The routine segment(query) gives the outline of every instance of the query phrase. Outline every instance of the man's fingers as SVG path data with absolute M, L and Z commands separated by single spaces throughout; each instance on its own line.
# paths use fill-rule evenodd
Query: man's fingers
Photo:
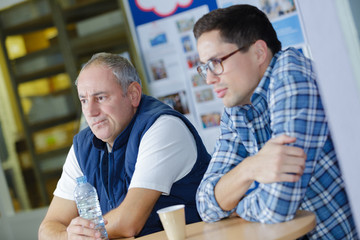
M 296 138 L 285 135 L 281 135 L 274 138 L 268 141 L 262 149 L 254 156 L 256 160 L 255 160 L 254 164 L 253 179 L 257 181 L 262 183 L 283 182 L 294 182 L 298 181 L 303 174 L 307 157 L 303 149 L 299 147 L 291 146 L 287 145 L 287 144 L 296 142 Z
M 94 223 L 92 221 L 79 217 L 76 218 L 71 221 L 72 226 L 73 225 L 80 225 L 84 227 L 93 228 L 94 228 Z
M 78 218 L 73 219 L 70 224 L 67 228 L 67 232 L 72 236 L 82 236 L 82 239 L 87 239 L 86 236 L 91 238 L 88 239 L 93 239 L 94 237 L 98 237 L 100 236 L 97 230 L 94 229 L 95 226 L 94 223 L 88 220 L 84 219 L 80 217 L 76 217 Z
M 279 178 L 279 182 L 296 182 L 300 179 L 301 175 L 296 174 L 284 173 L 285 174 L 281 174 L 281 176 Z
M 81 238 L 82 239 L 92 239 L 100 237 L 101 235 L 98 230 L 83 227 L 79 226 L 72 226 L 72 227 L 67 229 L 69 239 L 79 239 L 80 236 Z
M 78 226 L 73 226 L 71 230 L 73 231 L 71 232 L 78 234 L 78 235 L 87 236 L 93 236 L 96 232 L 97 231 L 92 228 L 88 228 L 83 226 L 76 225 Z
M 284 151 L 283 153 L 290 156 L 296 156 L 301 157 L 306 159 L 306 155 L 303 149 L 298 147 L 284 145 L 286 144 L 293 143 L 297 140 L 296 139 L 295 137 L 291 137 L 287 135 L 281 135 L 269 140 L 269 143 L 275 144 L 282 145 L 280 149 L 283 149 L 280 151 Z
M 286 135 L 281 135 L 279 136 L 278 136 L 269 140 L 270 142 L 279 144 L 283 145 L 286 144 L 293 143 L 297 140 L 295 139 L 297 138 Z
M 286 155 L 288 156 L 292 156 L 297 157 L 302 159 L 306 159 L 307 157 L 303 149 L 298 147 L 290 146 L 284 146 L 284 150 Z
M 284 165 L 281 172 L 284 173 L 288 173 L 302 175 L 304 171 L 304 169 L 303 165 Z

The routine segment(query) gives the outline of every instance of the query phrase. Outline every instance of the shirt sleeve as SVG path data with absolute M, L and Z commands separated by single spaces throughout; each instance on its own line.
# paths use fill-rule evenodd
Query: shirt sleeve
M 324 151 L 323 149 L 329 133 L 325 114 L 316 84 L 314 79 L 305 77 L 312 74 L 305 75 L 301 74 L 298 70 L 286 75 L 281 75 L 274 79 L 269 87 L 270 97 L 269 105 L 271 122 L 272 138 L 284 134 L 296 137 L 296 142 L 290 145 L 302 148 L 305 152 L 307 156 L 304 172 L 299 181 L 295 182 L 286 182 L 267 184 L 260 184 L 258 188 L 246 197 L 238 204 L 236 212 L 243 218 L 247 220 L 265 223 L 274 223 L 286 221 L 292 219 L 303 200 L 317 161 L 323 157 Z
M 296 137 L 296 142 L 290 145 L 302 148 L 307 156 L 305 170 L 300 180 L 294 183 L 287 182 L 266 184 L 261 184 L 253 191 L 244 197 L 239 203 L 236 208 L 230 211 L 224 211 L 219 207 L 214 194 L 215 186 L 222 176 L 239 164 L 248 154 L 245 148 L 249 149 L 250 144 L 256 144 L 256 140 L 251 140 L 245 136 L 251 127 L 246 127 L 242 120 L 235 123 L 230 119 L 234 111 L 240 112 L 242 108 L 225 109 L 221 122 L 221 135 L 217 142 L 212 159 L 197 192 L 197 205 L 199 213 L 202 219 L 207 222 L 216 221 L 229 216 L 234 210 L 241 217 L 247 220 L 265 223 L 274 223 L 286 221 L 292 219 L 303 200 L 317 161 L 326 155 L 324 148 L 329 133 L 324 111 L 316 84 L 314 74 L 306 72 L 312 70 L 308 67 L 292 71 L 288 69 L 272 77 L 269 87 L 268 104 L 268 109 L 270 116 L 271 138 L 285 134 Z M 239 118 L 241 120 L 241 113 L 236 113 Z
M 63 167 L 63 171 L 61 176 L 57 184 L 57 186 L 54 192 L 55 196 L 70 200 L 74 200 L 74 196 L 73 195 L 76 185 L 76 178 L 82 176 L 83 174 L 76 158 L 73 146 L 71 146 Z
M 168 115 L 165 115 L 158 118 L 155 122 L 144 135 L 140 143 L 138 156 L 133 176 L 129 188 L 145 188 L 159 191 L 165 194 L 169 194 L 173 183 L 179 180 L 188 174 L 195 164 L 197 157 L 197 150 L 195 140 L 192 134 L 185 124 L 180 118 Z
M 221 133 L 219 139 L 217 139 L 213 155 L 207 170 L 199 186 L 196 197 L 197 208 L 203 221 L 210 222 L 217 221 L 230 215 L 235 209 L 231 211 L 224 211 L 218 204 L 215 197 L 214 190 L 215 186 L 222 176 L 224 175 L 241 162 L 244 158 L 246 154 L 236 149 L 244 149 L 239 138 L 239 135 L 229 127 L 230 122 L 229 113 L 226 108 L 222 116 L 220 126 Z

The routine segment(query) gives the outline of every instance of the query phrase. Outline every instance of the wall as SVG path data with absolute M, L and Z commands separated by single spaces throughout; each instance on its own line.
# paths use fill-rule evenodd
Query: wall
M 7 216 L 15 214 L 14 213 L 14 211 L 9 193 L 9 191 L 8 186 L 7 186 L 5 177 L 1 164 L 0 165 L 0 190 L 1 194 L 0 203 L 0 232 L 1 234 L 0 239 L 12 239 L 11 230 L 10 232 L 9 224 L 7 220 Z M 0 157 L 0 163 L 2 159 Z
M 348 0 L 297 0 L 297 6 L 299 7 L 306 34 L 313 58 L 316 64 L 319 85 L 327 115 L 334 142 L 344 177 L 347 190 L 357 227 L 360 232 L 360 193 L 359 189 L 360 177 L 359 171 L 360 167 L 359 155 L 360 139 L 360 93 L 359 89 L 360 83 L 359 69 L 360 63 L 359 37 L 352 17 L 351 10 L 355 5 L 350 6 Z M 352 13 L 360 14 L 359 8 Z
M 24 1 L 26 0 L 1 0 L 0 3 L 0 9 L 9 7 L 10 6 Z
M 40 208 L 35 210 L 29 211 L 24 211 L 19 213 L 15 213 L 12 204 L 10 196 L 8 192 L 8 188 L 5 181 L 5 177 L 3 173 L 3 170 L 0 163 L 0 190 L 1 194 L 0 203 L 0 240 L 17 240 L 21 239 L 34 240 L 38 239 L 37 235 L 38 229 L 42 220 L 46 214 L 47 208 Z
M 47 208 L 38 209 L 34 211 L 25 211 L 18 213 L 14 211 L 12 199 L 11 199 L 3 170 L 10 169 L 13 171 L 15 177 L 14 182 L 20 198 L 21 204 L 25 210 L 30 207 L 28 202 L 27 195 L 20 168 L 15 148 L 16 135 L 19 129 L 16 123 L 16 115 L 18 118 L 18 113 L 15 109 L 17 108 L 12 94 L 11 87 L 7 71 L 2 50 L 0 48 L 0 121 L 2 125 L 4 136 L 9 154 L 7 159 L 0 159 L 0 191 L 1 195 L 0 200 L 0 239 L 9 240 L 26 239 L 33 240 L 37 239 L 37 230 L 46 212 Z

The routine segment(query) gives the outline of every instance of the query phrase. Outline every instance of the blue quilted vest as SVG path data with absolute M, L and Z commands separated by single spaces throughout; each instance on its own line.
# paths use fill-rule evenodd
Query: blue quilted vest
M 111 153 L 108 153 L 106 143 L 96 138 L 89 127 L 83 130 L 76 135 L 73 142 L 75 153 L 81 169 L 88 180 L 97 190 L 103 215 L 120 205 L 127 193 L 129 185 L 133 175 L 137 158 L 139 145 L 142 138 L 145 133 L 152 125 L 158 117 L 164 114 L 171 115 L 178 117 L 185 123 L 193 135 L 195 139 L 197 147 L 197 160 L 192 170 L 186 176 L 174 183 L 168 196 L 161 195 L 153 209 L 148 219 L 139 235 L 140 236 L 163 230 L 160 220 L 156 212 L 157 210 L 171 205 L 180 204 L 185 204 L 186 224 L 201 221 L 196 208 L 195 197 L 198 186 L 206 170 L 211 157 L 207 152 L 200 137 L 194 127 L 184 116 L 167 105 L 149 96 L 143 95 L 142 99 L 135 116 L 127 127 L 116 139 Z

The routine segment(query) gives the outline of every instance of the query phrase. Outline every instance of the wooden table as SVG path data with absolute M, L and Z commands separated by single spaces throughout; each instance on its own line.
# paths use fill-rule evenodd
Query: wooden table
M 290 221 L 276 224 L 265 224 L 253 222 L 249 222 L 243 219 L 237 217 L 225 219 L 214 223 L 210 223 L 200 222 L 186 225 L 186 240 L 212 240 L 216 239 L 227 240 L 239 240 L 243 239 L 250 240 L 260 240 L 271 239 L 284 240 L 295 239 L 304 235 L 313 229 L 316 225 L 316 218 L 314 213 L 307 211 L 298 211 L 294 219 Z M 144 240 L 168 240 L 164 231 L 158 232 L 135 239 Z

